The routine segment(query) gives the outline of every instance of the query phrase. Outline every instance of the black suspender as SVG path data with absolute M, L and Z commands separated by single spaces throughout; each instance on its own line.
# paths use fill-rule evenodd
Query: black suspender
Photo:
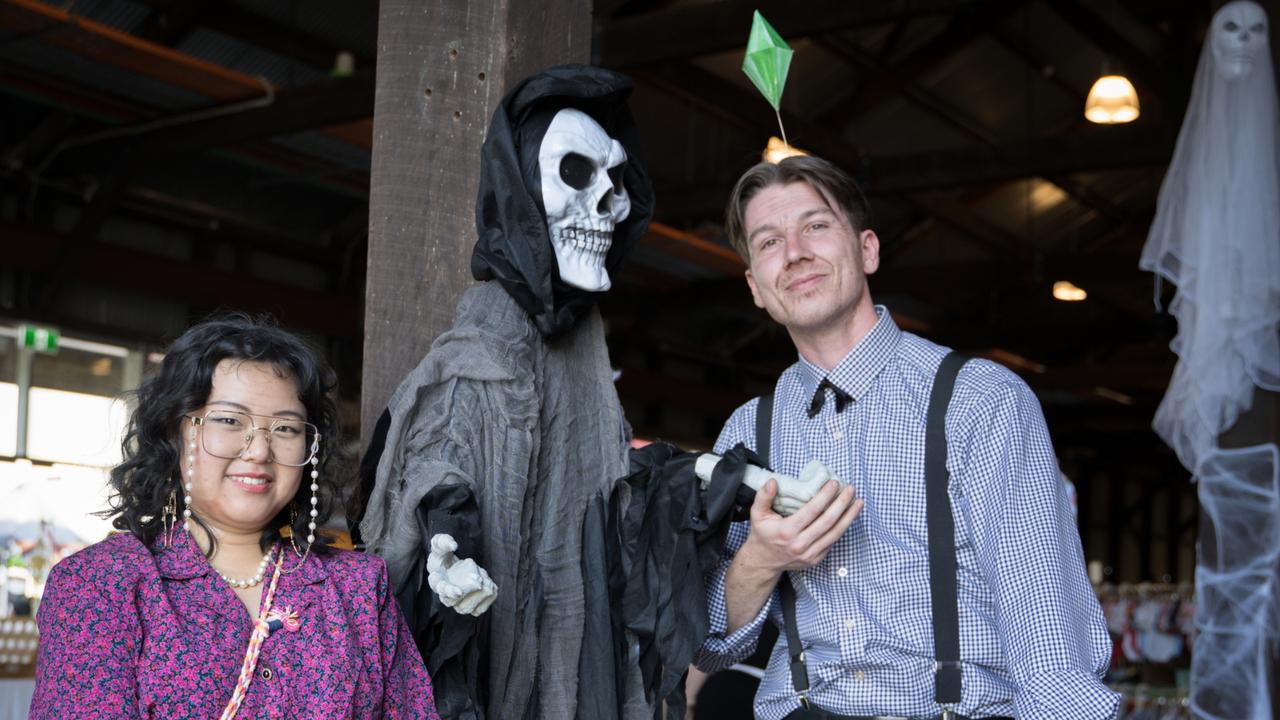
M 935 701 L 945 707 L 957 704 L 962 700 L 957 587 L 957 568 L 953 520 L 948 492 L 947 449 L 945 418 L 957 374 L 967 358 L 953 351 L 944 358 L 936 373 L 931 394 L 927 420 L 925 458 L 926 486 L 926 508 L 935 653 Z
M 766 465 L 770 465 L 770 451 L 772 419 L 774 400 L 774 395 L 770 393 L 759 398 L 756 410 L 756 453 Z
M 925 452 L 926 502 L 930 580 L 935 646 L 935 701 L 949 710 L 961 701 L 961 678 L 954 524 L 947 490 L 949 479 L 946 467 L 946 443 L 945 418 L 957 374 L 968 358 L 952 351 L 942 361 L 935 376 L 928 409 Z M 779 585 L 793 686 L 806 708 L 809 683 L 803 650 L 797 626 L 795 592 L 785 572 Z M 774 395 L 768 394 L 760 398 L 756 410 L 756 453 L 768 466 L 771 436 Z
M 796 620 L 795 592 L 788 575 L 784 573 L 778 585 L 781 596 L 784 619 L 784 629 L 790 660 L 789 665 L 793 685 L 806 707 L 809 684 L 805 660 Z M 756 453 L 766 465 L 770 464 L 769 457 L 774 397 L 772 393 L 760 397 L 756 408 Z

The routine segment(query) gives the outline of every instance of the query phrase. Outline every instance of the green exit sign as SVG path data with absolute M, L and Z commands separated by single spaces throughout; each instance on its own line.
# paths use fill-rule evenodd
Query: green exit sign
M 22 347 L 31 348 L 37 352 L 48 353 L 56 353 L 58 348 L 59 333 L 56 329 L 29 325 L 20 325 L 18 329 L 18 337 L 19 343 Z

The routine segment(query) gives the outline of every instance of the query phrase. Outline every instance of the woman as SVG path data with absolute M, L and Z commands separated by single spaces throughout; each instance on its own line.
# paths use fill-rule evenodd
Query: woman
M 38 615 L 41 639 L 31 718 L 437 718 L 429 677 L 391 591 L 381 558 L 327 548 L 315 533 L 336 500 L 334 479 L 325 470 L 337 446 L 332 374 L 300 340 L 273 326 L 238 316 L 199 324 L 173 343 L 158 373 L 142 385 L 124 444 L 125 460 L 111 472 L 113 525 L 123 531 L 60 562 L 51 572 Z

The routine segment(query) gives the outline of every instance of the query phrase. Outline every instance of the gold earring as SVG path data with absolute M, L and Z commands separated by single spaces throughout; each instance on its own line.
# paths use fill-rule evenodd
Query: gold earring
M 172 532 L 177 520 L 177 508 L 176 491 L 171 491 L 161 516 L 164 548 L 170 547 Z

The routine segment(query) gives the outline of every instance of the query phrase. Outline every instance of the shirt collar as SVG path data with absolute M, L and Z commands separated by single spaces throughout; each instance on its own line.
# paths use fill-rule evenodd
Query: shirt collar
M 805 391 L 804 402 L 808 402 L 814 394 L 819 383 L 825 378 L 850 395 L 855 402 L 865 393 L 895 353 L 903 335 L 885 306 L 875 305 L 877 321 L 873 327 L 829 373 L 801 356 L 799 360 L 800 380 Z
M 161 576 L 167 579 L 184 580 L 207 575 L 212 569 L 199 547 L 189 532 L 180 530 L 175 527 L 170 534 L 171 542 L 166 546 L 163 536 L 158 536 L 152 540 L 152 550 L 155 554 L 157 567 Z

